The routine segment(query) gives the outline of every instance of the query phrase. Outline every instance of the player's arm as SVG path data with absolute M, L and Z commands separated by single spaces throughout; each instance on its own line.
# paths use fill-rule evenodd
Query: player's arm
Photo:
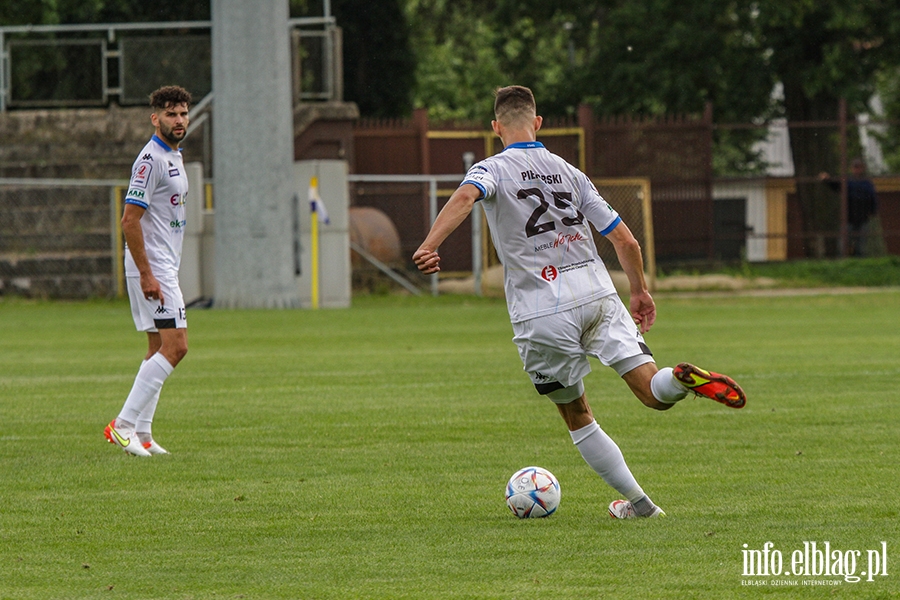
M 164 301 L 159 282 L 152 273 L 145 249 L 143 232 L 140 221 L 146 211 L 143 207 L 136 204 L 126 203 L 121 222 L 122 229 L 129 251 L 140 274 L 141 287 L 145 298 L 150 299 L 159 299 L 162 305 Z
M 632 317 L 642 333 L 647 333 L 655 321 L 656 313 L 655 304 L 648 290 L 644 276 L 642 253 L 639 243 L 625 223 L 621 222 L 605 236 L 614 246 L 619 261 L 629 281 L 630 287 L 630 309 Z
M 471 212 L 475 203 L 481 195 L 481 190 L 473 184 L 462 184 L 452 195 L 436 219 L 429 233 L 413 256 L 414 261 L 421 272 L 428 274 L 439 271 L 440 258 L 437 252 L 440 245 L 468 216 Z

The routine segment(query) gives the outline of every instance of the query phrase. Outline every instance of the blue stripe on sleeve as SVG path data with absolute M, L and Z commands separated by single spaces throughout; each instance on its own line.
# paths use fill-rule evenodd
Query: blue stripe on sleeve
M 609 226 L 600 232 L 601 235 L 605 236 L 609 234 L 615 227 L 619 225 L 622 221 L 621 217 L 617 217 Z
M 482 184 L 471 180 L 465 180 L 459 185 L 461 186 L 467 183 L 473 185 L 479 189 L 481 193 L 480 197 L 476 199 L 476 201 L 485 198 L 486 194 L 486 191 Z
M 147 203 L 132 199 L 126 199 L 124 203 L 127 204 L 132 204 L 140 207 L 146 210 L 149 206 Z

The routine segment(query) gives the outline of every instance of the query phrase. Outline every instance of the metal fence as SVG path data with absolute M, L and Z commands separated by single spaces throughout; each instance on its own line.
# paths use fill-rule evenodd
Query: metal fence
M 128 181 L 112 180 L 23 179 L 0 178 L 0 294 L 12 294 L 30 297 L 65 298 L 111 297 L 117 294 L 117 271 L 121 256 L 117 255 L 117 222 L 115 189 L 127 185 Z
M 410 268 L 412 255 L 426 236 L 434 219 L 464 176 L 456 175 L 349 175 L 351 206 L 372 206 L 385 213 L 398 228 L 402 257 Z M 479 294 L 485 271 L 500 264 L 482 211 L 478 208 L 442 245 L 442 277 L 473 277 L 475 292 Z M 655 285 L 656 261 L 654 243 L 650 181 L 645 179 L 633 178 L 629 179 L 598 179 L 593 181 L 601 194 L 619 213 L 632 230 L 644 250 L 645 269 L 650 287 Z M 595 232 L 595 238 L 601 259 L 612 270 L 621 270 L 614 248 Z M 438 278 L 433 275 L 430 282 L 433 293 L 437 290 Z
M 145 104 L 149 93 L 160 86 L 179 81 L 190 82 L 190 90 L 195 97 L 203 97 L 212 91 L 211 21 L 185 21 L 181 22 L 65 25 L 32 25 L 0 27 L 0 109 L 75 106 L 105 106 L 114 98 L 120 105 Z M 295 103 L 304 100 L 340 100 L 342 95 L 341 72 L 341 35 L 332 16 L 289 19 L 284 26 L 291 27 Z

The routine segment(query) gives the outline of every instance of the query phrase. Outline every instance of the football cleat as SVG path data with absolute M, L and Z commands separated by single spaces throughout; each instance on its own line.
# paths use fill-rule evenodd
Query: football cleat
M 674 368 L 673 375 L 679 382 L 697 395 L 711 399 L 730 407 L 738 409 L 743 407 L 746 402 L 746 395 L 739 385 L 728 376 L 704 370 L 688 363 L 681 363 Z
M 134 432 L 124 432 L 116 429 L 113 422 L 105 428 L 105 433 L 110 441 L 124 450 L 125 452 L 136 456 L 147 457 L 151 456 L 150 452 L 144 448 Z
M 112 427 L 113 429 L 115 422 L 114 418 L 104 429 L 104 435 L 107 440 L 110 444 L 116 444 L 112 437 L 111 432 Z
M 665 517 L 666 513 L 659 507 L 655 507 L 653 513 L 644 517 L 636 513 L 631 502 L 624 500 L 614 500 L 609 506 L 609 515 L 613 518 L 620 519 L 643 518 L 648 518 Z
M 156 455 L 165 454 L 169 454 L 169 452 L 153 440 L 147 442 L 143 442 L 142 446 L 151 454 L 158 454 Z

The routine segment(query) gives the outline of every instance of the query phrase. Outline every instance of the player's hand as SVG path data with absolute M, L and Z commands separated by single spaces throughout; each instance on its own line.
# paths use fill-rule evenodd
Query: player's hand
M 150 300 L 159 299 L 160 305 L 164 305 L 164 299 L 159 282 L 151 273 L 145 273 L 140 276 L 142 292 L 145 299 Z
M 420 271 L 426 274 L 430 274 L 440 271 L 439 263 L 440 261 L 440 257 L 436 251 L 425 248 L 420 248 L 413 254 L 413 260 Z
M 655 304 L 649 292 L 644 292 L 631 295 L 630 304 L 631 316 L 642 334 L 648 332 L 654 323 L 656 316 L 656 311 Z

